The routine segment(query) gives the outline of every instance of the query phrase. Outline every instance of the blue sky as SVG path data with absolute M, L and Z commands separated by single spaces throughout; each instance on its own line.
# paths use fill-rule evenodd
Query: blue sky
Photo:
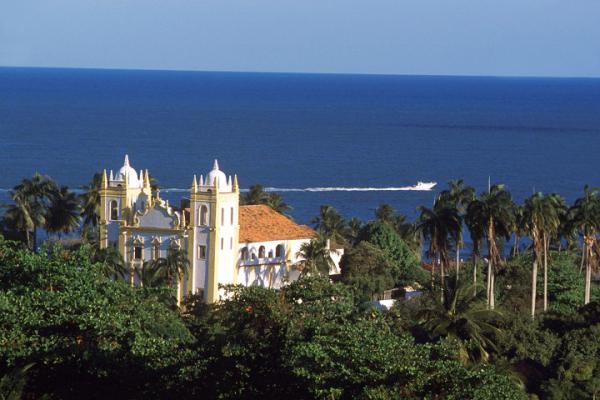
M 93 67 L 110 68 L 350 73 L 540 76 L 600 76 L 600 0 L 364 0 L 189 0 L 94 0 L 0 0 L 0 66 Z

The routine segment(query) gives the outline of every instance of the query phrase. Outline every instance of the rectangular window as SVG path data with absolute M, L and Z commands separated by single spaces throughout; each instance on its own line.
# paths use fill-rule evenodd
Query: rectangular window
M 233 238 L 230 238 L 230 251 L 233 247 Z
M 134 259 L 137 260 L 141 260 L 142 258 L 142 247 L 140 246 L 135 246 L 134 249 Z
M 223 207 L 221 210 L 221 225 L 224 225 L 225 215 L 225 210 Z
M 221 243 L 220 247 L 222 251 L 224 247 L 224 240 L 225 239 L 221 238 Z
M 234 209 L 235 208 L 231 207 L 230 223 L 232 226 L 234 223 Z
M 206 259 L 206 246 L 204 245 L 199 245 L 198 248 L 198 259 Z

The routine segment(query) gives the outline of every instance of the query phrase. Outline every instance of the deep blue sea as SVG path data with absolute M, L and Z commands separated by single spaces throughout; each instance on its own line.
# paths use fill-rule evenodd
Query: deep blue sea
M 135 169 L 148 168 L 164 189 L 189 189 L 193 174 L 206 174 L 216 157 L 225 172 L 238 174 L 242 189 L 259 182 L 265 186 L 286 189 L 323 188 L 393 188 L 413 185 L 418 181 L 438 181 L 438 186 L 430 192 L 392 190 L 382 191 L 287 191 L 280 193 L 293 208 L 292 216 L 304 224 L 317 214 L 320 204 L 332 204 L 347 217 L 371 218 L 378 204 L 387 203 L 414 219 L 417 205 L 430 205 L 449 179 L 462 178 L 482 192 L 489 181 L 505 183 L 519 201 L 536 190 L 562 193 L 570 202 L 578 196 L 585 184 L 600 186 L 600 79 L 575 79 L 287 74 L 0 68 L 0 203 L 9 201 L 7 190 L 36 171 L 50 175 L 66 186 L 79 187 L 103 168 L 118 170 L 127 152 Z M 162 196 L 175 200 L 186 193 L 163 189 Z

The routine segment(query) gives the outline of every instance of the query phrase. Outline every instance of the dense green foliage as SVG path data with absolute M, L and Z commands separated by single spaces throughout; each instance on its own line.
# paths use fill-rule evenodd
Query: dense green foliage
M 94 233 L 98 222 L 98 191 L 102 175 L 96 175 L 81 198 L 39 173 L 16 186 L 2 220 L 2 232 L 19 242 L 0 239 L 0 398 L 78 399 L 83 398 L 182 398 L 417 399 L 525 399 L 529 395 L 552 399 L 591 399 L 600 395 L 600 290 L 593 274 L 599 267 L 600 194 L 589 187 L 570 209 L 559 195 L 535 193 L 519 207 L 503 185 L 494 185 L 479 196 L 459 179 L 438 195 L 432 208 L 420 208 L 420 218 L 412 224 L 387 204 L 376 208 L 374 221 L 347 220 L 331 206 L 322 206 L 313 222 L 318 235 L 299 249 L 302 277 L 279 290 L 256 287 L 226 286 L 226 299 L 210 306 L 193 296 L 179 309 L 175 302 L 175 282 L 190 266 L 184 252 L 171 252 L 167 258 L 147 262 L 137 274 L 144 287 L 132 287 L 127 283 L 131 273 L 115 249 L 96 249 Z M 71 247 L 36 245 L 36 230 L 43 228 L 56 237 L 76 229 L 83 216 L 82 240 Z M 256 185 L 241 200 L 247 204 L 267 204 L 281 213 L 290 210 L 281 197 Z M 418 290 L 414 298 L 398 299 L 390 311 L 381 311 L 372 304 L 390 289 Z M 466 229 L 472 242 L 471 259 L 465 262 L 459 257 Z M 334 267 L 331 251 L 343 251 L 340 276 L 329 279 Z M 429 254 L 429 274 L 423 267 L 421 253 Z M 528 236 L 527 248 L 518 247 L 522 236 Z

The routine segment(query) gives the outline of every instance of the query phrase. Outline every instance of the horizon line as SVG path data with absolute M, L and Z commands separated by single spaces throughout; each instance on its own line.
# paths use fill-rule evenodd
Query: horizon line
M 0 65 L 0 69 L 37 69 L 60 70 L 120 71 L 137 72 L 173 72 L 196 73 L 220 73 L 243 74 L 259 74 L 302 75 L 331 75 L 354 76 L 370 76 L 393 77 L 452 77 L 475 78 L 490 78 L 529 79 L 600 79 L 600 75 L 594 76 L 570 76 L 548 75 L 495 75 L 483 74 L 479 75 L 469 74 L 438 74 L 376 73 L 344 72 L 319 72 L 297 71 L 254 71 L 232 70 L 204 70 L 182 69 L 135 68 L 103 67 L 70 67 L 14 65 Z

